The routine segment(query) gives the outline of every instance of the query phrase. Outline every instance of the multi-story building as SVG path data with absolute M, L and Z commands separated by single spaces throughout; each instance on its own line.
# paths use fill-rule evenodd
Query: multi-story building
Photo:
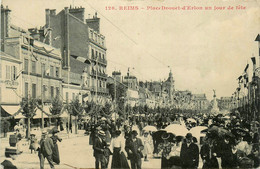
M 218 106 L 220 109 L 221 110 L 231 110 L 233 107 L 232 97 L 221 97 L 221 98 L 217 100 L 218 104 Z
M 199 111 L 206 110 L 208 109 L 210 103 L 209 102 L 207 99 L 206 94 L 192 94 L 192 99 L 195 104 L 195 109 Z
M 55 8 L 54 10 L 46 9 L 46 22 L 45 26 L 41 29 L 42 35 L 40 36 L 47 36 L 44 42 L 60 49 L 62 55 L 63 63 L 63 69 L 69 72 L 76 73 L 85 73 L 89 74 L 88 79 L 88 90 L 86 87 L 85 89 L 90 91 L 91 95 L 89 98 L 91 100 L 100 100 L 100 98 L 108 98 L 108 92 L 106 86 L 107 77 L 106 70 L 107 65 L 106 52 L 105 38 L 100 32 L 100 18 L 97 17 L 97 12 L 93 18 L 84 19 L 85 9 L 81 7 L 69 8 L 66 7 L 61 11 L 57 14 Z M 73 61 L 74 57 L 79 57 L 87 59 L 90 64 L 86 64 L 81 66 L 82 69 L 81 72 L 73 70 L 77 65 L 78 62 Z M 74 91 L 68 93 L 71 97 L 75 91 Z M 80 93 L 79 89 L 77 93 Z
M 1 42 L 2 40 L 1 50 L 8 55 L 13 57 L 12 61 L 15 59 L 17 63 L 22 63 L 16 71 L 10 65 L 10 71 L 8 67 L 6 67 L 6 72 L 12 71 L 21 73 L 19 85 L 20 91 L 20 100 L 18 99 L 16 103 L 21 101 L 21 98 L 28 97 L 39 99 L 41 99 L 43 103 L 50 103 L 53 98 L 57 96 L 60 97 L 62 90 L 61 65 L 61 57 L 60 50 L 56 48 L 36 40 L 31 37 L 29 32 L 25 30 L 10 23 L 10 10 L 5 8 L 2 5 L 1 10 L 1 20 L 4 21 L 1 25 L 4 29 L 1 29 Z

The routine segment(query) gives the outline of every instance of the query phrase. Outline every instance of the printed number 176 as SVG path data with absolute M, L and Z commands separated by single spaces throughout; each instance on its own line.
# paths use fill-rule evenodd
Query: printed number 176
M 115 10 L 117 9 L 113 6 L 107 6 L 106 5 L 105 10 Z

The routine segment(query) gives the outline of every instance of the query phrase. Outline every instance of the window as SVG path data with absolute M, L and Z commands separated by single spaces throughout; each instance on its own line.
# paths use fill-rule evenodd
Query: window
M 44 63 L 42 63 L 41 66 L 41 73 L 44 74 L 45 74 L 45 68 L 46 68 Z
M 50 66 L 50 76 L 53 77 L 54 75 L 54 66 Z
M 11 77 L 10 72 L 10 66 L 8 65 L 6 65 L 6 79 L 9 80 L 10 80 Z
M 29 71 L 28 67 L 29 69 L 28 65 L 29 67 L 28 59 L 24 59 L 24 71 L 27 72 Z
M 56 87 L 56 97 L 59 97 L 60 93 L 60 91 L 59 87 Z
M 46 85 L 43 85 L 42 88 L 42 95 L 44 96 L 42 96 L 44 100 L 46 97 Z
M 52 85 L 51 88 L 50 93 L 51 91 L 50 95 L 51 93 L 51 98 L 55 97 L 54 96 L 54 87 Z
M 16 66 L 12 66 L 11 69 L 11 80 L 16 80 L 17 74 L 17 70 Z
M 2 79 L 2 71 L 3 73 L 2 69 L 2 65 L 0 61 L 0 79 Z M 1 103 L 1 99 L 0 101 Z M 1 96 L 1 95 L 0 94 L 0 96 Z
M 94 53 L 94 49 L 90 50 L 92 51 L 92 59 L 96 58 L 95 57 Z
M 29 95 L 28 90 L 28 84 L 29 83 L 25 82 L 25 97 L 28 97 L 28 93 Z
M 105 59 L 104 54 L 103 53 L 102 58 L 104 61 Z
M 36 98 L 36 84 L 32 84 L 32 98 Z
M 31 72 L 34 73 L 36 73 L 36 62 L 34 61 L 32 61 L 32 68 Z
M 75 93 L 72 93 L 72 100 L 76 99 L 75 98 Z
M 59 74 L 60 70 L 59 72 L 59 67 L 56 67 L 56 77 L 59 78 Z
M 99 53 L 99 58 L 101 61 L 101 53 Z
M 67 103 L 69 99 L 69 95 L 67 91 L 66 93 L 66 99 Z
M 98 52 L 96 50 L 96 59 L 98 56 Z

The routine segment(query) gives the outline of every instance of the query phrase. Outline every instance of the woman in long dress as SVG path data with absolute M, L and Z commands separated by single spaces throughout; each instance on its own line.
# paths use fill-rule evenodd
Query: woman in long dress
M 147 156 L 153 152 L 152 147 L 153 142 L 151 136 L 150 136 L 148 131 L 144 131 L 144 134 L 142 138 L 144 146 L 144 148 L 142 152 L 143 152 L 144 157 L 144 161 L 148 161 L 147 157 L 149 157 Z
M 53 156 L 53 161 L 58 164 L 60 164 L 59 150 L 58 147 L 57 141 L 61 142 L 62 140 L 62 139 L 58 137 L 57 133 L 60 132 L 56 129 L 55 128 L 52 132 L 52 134 L 51 138 L 53 141 L 54 146 L 53 153 L 52 158 Z
M 117 130 L 115 133 L 115 138 L 112 139 L 110 147 L 112 149 L 113 153 L 111 168 L 114 169 L 128 169 L 130 168 L 125 155 L 126 153 L 124 149 L 125 145 L 124 138 L 122 137 L 120 137 L 121 131 Z

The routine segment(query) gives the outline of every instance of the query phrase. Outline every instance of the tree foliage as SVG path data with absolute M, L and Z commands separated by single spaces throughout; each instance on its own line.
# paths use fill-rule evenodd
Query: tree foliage
M 50 112 L 53 116 L 54 115 L 60 114 L 63 107 L 62 102 L 59 98 L 60 97 L 56 97 L 52 100 L 52 104 L 50 108 Z
M 29 118 L 33 118 L 36 114 L 37 100 L 32 98 L 23 98 L 21 103 L 21 107 L 23 107 L 23 109 L 22 113 L 25 117 Z

